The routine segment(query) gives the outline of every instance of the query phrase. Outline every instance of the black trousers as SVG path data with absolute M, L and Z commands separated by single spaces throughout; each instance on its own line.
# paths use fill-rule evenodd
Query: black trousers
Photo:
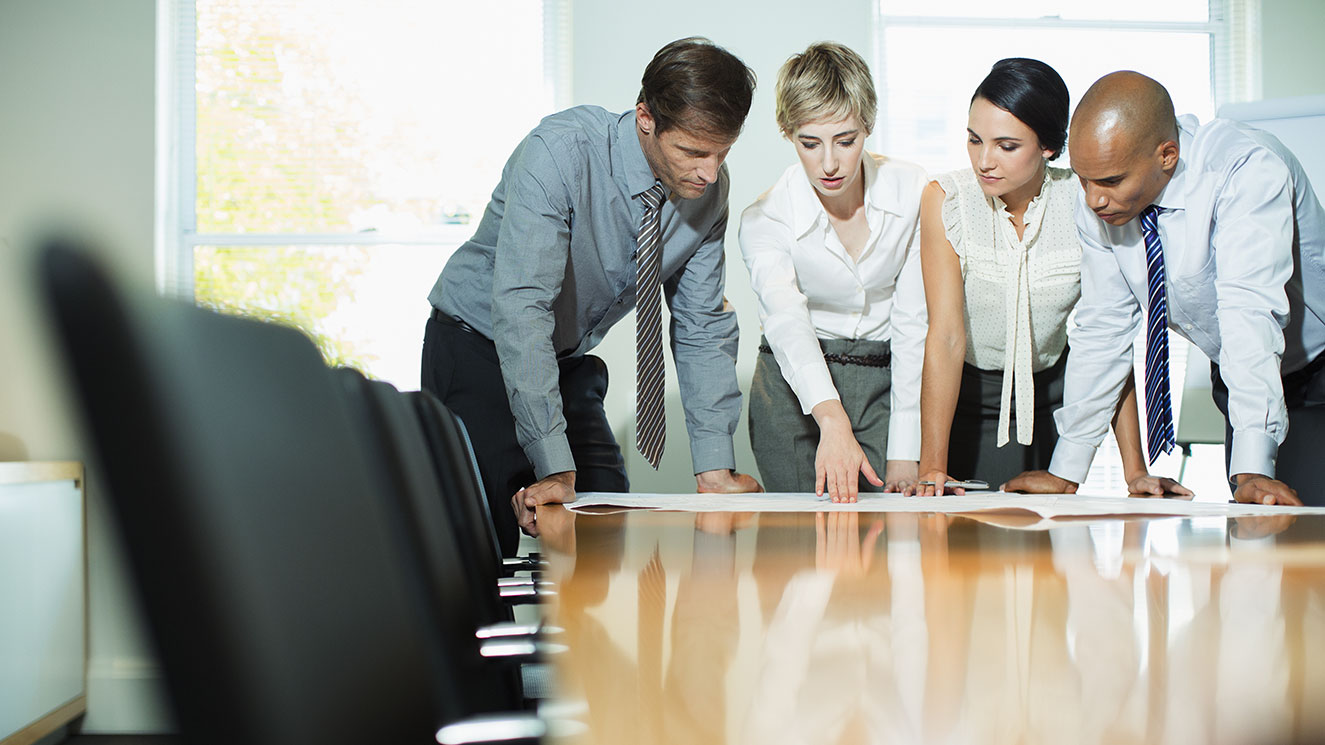
M 464 423 L 473 446 L 503 555 L 514 556 L 520 533 L 510 501 L 515 492 L 535 482 L 533 466 L 516 440 L 515 427 L 494 343 L 480 334 L 430 318 L 425 329 L 421 370 L 421 387 L 437 395 Z M 576 464 L 576 491 L 626 492 L 629 488 L 622 455 L 606 416 L 603 403 L 608 381 L 606 364 L 594 355 L 565 359 L 559 362 L 560 390 L 567 427 L 566 432 Z
M 1310 506 L 1325 506 L 1325 463 L 1322 459 L 1322 445 L 1325 441 L 1325 353 L 1302 369 L 1282 376 L 1283 393 L 1288 412 L 1289 428 L 1284 441 L 1279 448 L 1274 477 L 1296 490 L 1303 503 Z M 1230 465 L 1233 434 L 1228 417 L 1228 389 L 1221 377 L 1219 365 L 1211 361 L 1212 399 L 1225 418 L 1225 456 L 1226 474 Z

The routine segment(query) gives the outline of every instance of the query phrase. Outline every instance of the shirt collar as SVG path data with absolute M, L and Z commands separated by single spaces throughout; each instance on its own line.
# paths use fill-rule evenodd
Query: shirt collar
M 815 188 L 802 168 L 792 179 L 791 191 L 793 231 L 799 239 L 822 222 L 827 225 L 827 213 L 819 199 Z M 883 211 L 898 215 L 902 214 L 898 201 L 896 185 L 887 180 L 878 178 L 879 165 L 873 154 L 864 151 L 862 158 L 864 185 L 864 198 L 868 211 Z
M 621 172 L 626 190 L 632 198 L 636 198 L 641 194 L 654 186 L 657 179 L 650 167 L 640 144 L 636 129 L 635 109 L 631 109 L 621 115 L 618 121 L 616 132 L 618 151 L 621 155 Z
M 1179 132 L 1179 159 L 1173 175 L 1153 203 L 1164 210 L 1185 209 L 1187 189 L 1186 181 L 1187 171 L 1186 158 L 1190 153 L 1193 146 L 1193 135 L 1199 123 L 1195 115 L 1184 115 L 1178 118 Z

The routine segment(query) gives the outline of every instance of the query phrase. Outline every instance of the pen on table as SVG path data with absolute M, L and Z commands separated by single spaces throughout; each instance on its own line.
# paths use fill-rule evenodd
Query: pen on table
M 955 481 L 951 480 L 945 482 L 944 489 L 954 489 L 958 488 L 974 490 L 987 490 L 989 486 L 988 482 L 977 480 Z M 933 481 L 923 480 L 916 483 L 920 486 L 934 486 L 937 484 Z

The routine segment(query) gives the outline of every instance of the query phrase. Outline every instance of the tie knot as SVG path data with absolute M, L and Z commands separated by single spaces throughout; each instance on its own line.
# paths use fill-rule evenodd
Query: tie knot
M 654 210 L 658 209 L 665 197 L 665 191 L 662 183 L 656 181 L 653 187 L 643 192 L 641 196 L 645 204 L 647 209 Z
M 1160 209 L 1157 205 L 1151 204 L 1141 211 L 1140 217 L 1143 227 L 1148 227 L 1153 230 L 1157 224 L 1157 219 Z

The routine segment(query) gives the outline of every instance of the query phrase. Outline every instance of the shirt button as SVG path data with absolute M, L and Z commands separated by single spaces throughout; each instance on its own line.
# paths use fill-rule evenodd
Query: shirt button
M 1190 330 L 1193 328 L 1193 324 L 1189 323 L 1185 323 L 1182 327 L 1186 330 Z

